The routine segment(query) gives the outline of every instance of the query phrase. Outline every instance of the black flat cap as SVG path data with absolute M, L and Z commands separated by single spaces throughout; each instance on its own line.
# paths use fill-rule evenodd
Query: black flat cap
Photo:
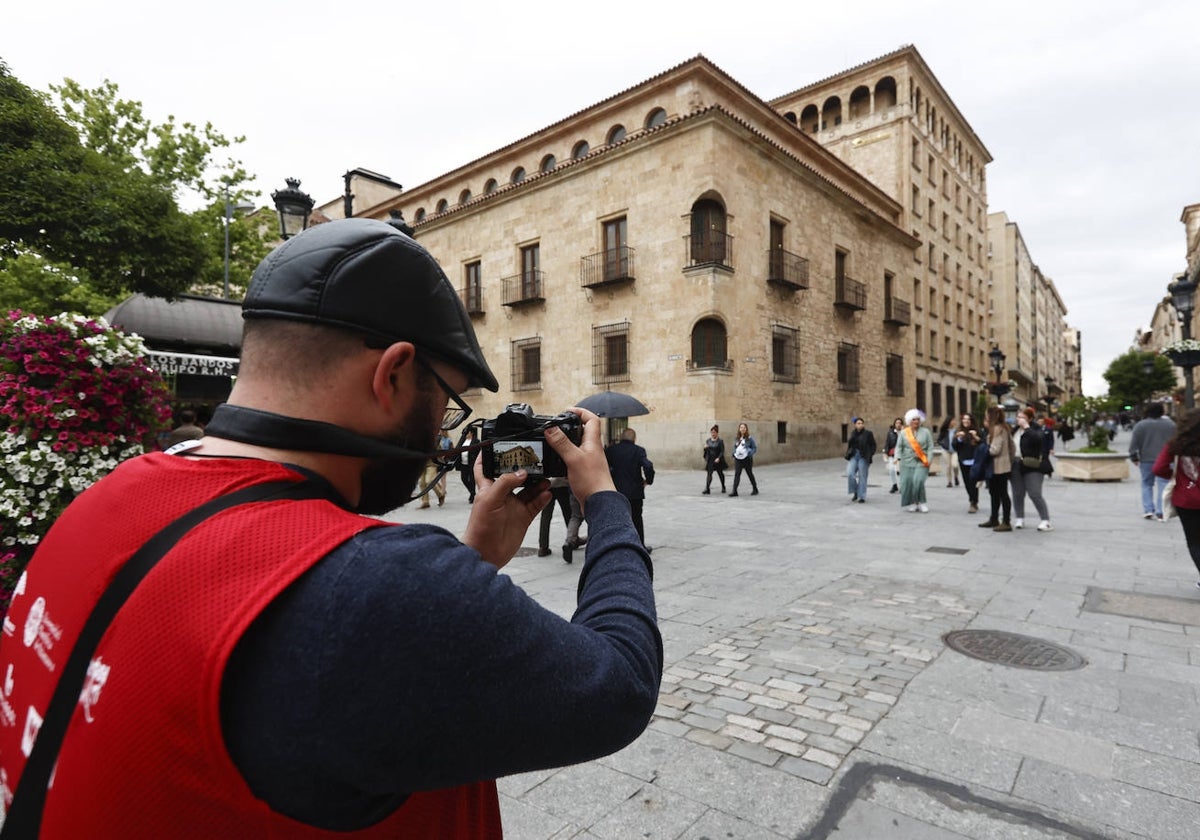
M 454 288 L 436 261 L 419 243 L 382 221 L 349 218 L 317 225 L 286 241 L 259 264 L 252 277 L 243 305 L 243 318 L 283 319 L 345 328 L 386 342 L 409 341 L 422 351 L 465 372 L 472 386 L 498 392 L 498 383 L 484 357 L 469 318 Z

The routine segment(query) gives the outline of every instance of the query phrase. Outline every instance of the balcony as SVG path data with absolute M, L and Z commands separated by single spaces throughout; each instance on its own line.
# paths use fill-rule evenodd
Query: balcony
M 894 297 L 886 299 L 885 308 L 884 322 L 890 324 L 902 326 L 906 326 L 911 324 L 911 319 L 910 306 L 909 302 Z
M 768 261 L 767 274 L 767 282 L 792 291 L 809 288 L 809 267 L 808 260 L 795 254 L 779 249 L 772 249 L 767 252 Z
M 544 271 L 534 270 L 502 279 L 504 306 L 518 306 L 544 301 Z
M 634 248 L 623 246 L 615 249 L 608 250 L 581 258 L 581 287 L 591 288 L 628 283 L 635 279 L 634 264 Z
M 686 359 L 685 366 L 687 371 L 721 371 L 728 372 L 733 370 L 734 364 L 732 359 L 695 360 L 691 359 Z
M 478 284 L 469 284 L 459 290 L 459 296 L 468 314 L 473 318 L 484 315 L 482 286 Z
M 835 296 L 834 305 L 848 310 L 859 311 L 866 309 L 866 302 L 867 292 L 865 284 L 846 276 L 835 279 Z
M 733 236 L 716 231 L 707 231 L 698 236 L 690 235 L 684 237 L 686 254 L 685 268 L 706 267 L 715 267 L 733 271 Z

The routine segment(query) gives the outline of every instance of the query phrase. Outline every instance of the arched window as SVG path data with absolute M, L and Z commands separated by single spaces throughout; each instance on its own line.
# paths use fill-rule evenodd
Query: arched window
M 719 201 L 709 198 L 696 201 L 691 210 L 691 234 L 690 253 L 692 265 L 726 265 L 729 252 L 725 210 Z
M 470 201 L 472 197 L 471 191 L 468 189 L 464 189 L 460 194 L 458 203 L 461 205 L 464 205 Z
M 437 202 L 436 208 L 436 213 L 442 213 L 446 211 L 448 207 L 448 203 L 446 199 L 442 199 Z
M 485 182 L 484 189 L 484 195 L 489 194 L 493 192 L 497 189 L 497 182 L 495 178 L 490 178 Z
M 659 127 L 666 122 L 667 115 L 665 110 L 661 108 L 656 108 L 648 114 L 645 123 L 645 127 L 647 130 Z
M 871 96 L 869 88 L 865 86 L 859 86 L 852 91 L 849 103 L 849 119 L 857 119 L 869 116 L 871 111 Z
M 727 364 L 727 339 L 725 327 L 718 319 L 710 317 L 699 320 L 693 328 L 691 339 L 692 348 L 691 353 L 692 368 L 725 368 Z
M 842 104 L 840 98 L 836 96 L 832 96 L 827 99 L 822 108 L 821 125 L 822 130 L 827 130 L 832 128 L 841 124 L 842 118 Z
M 511 177 L 511 183 L 516 184 L 523 182 L 526 176 L 526 170 L 522 167 L 518 167 L 513 170 Z
M 819 128 L 819 113 L 816 105 L 810 104 L 803 109 L 800 120 L 800 126 L 803 131 L 810 133 L 817 133 Z
M 626 130 L 623 125 L 618 124 L 610 128 L 606 139 L 606 143 L 611 145 L 619 142 L 625 139 L 626 135 Z
M 789 111 L 784 114 L 784 116 L 787 120 L 794 124 L 798 124 L 798 118 L 794 111 Z
M 875 111 L 879 112 L 894 107 L 897 103 L 897 87 L 895 79 L 891 75 L 881 79 L 875 86 Z
M 552 170 L 556 167 L 557 163 L 555 156 L 550 154 L 543 158 L 540 164 L 540 172 L 544 173 Z
M 590 151 L 590 147 L 586 140 L 580 140 L 574 147 L 571 155 L 573 160 L 578 160 L 586 156 Z
M 415 222 L 419 223 L 425 219 L 426 215 L 426 211 L 423 206 L 416 211 L 415 216 Z

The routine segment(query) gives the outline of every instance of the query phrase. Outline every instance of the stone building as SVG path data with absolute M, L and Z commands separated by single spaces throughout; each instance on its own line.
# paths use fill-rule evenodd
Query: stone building
M 598 390 L 633 393 L 653 410 L 632 422 L 657 465 L 699 468 L 702 442 L 714 421 L 730 439 L 738 422 L 748 422 L 764 462 L 841 454 L 850 417 L 864 415 L 879 434 L 916 399 L 910 313 L 912 251 L 921 243 L 902 226 L 903 209 L 897 201 L 703 57 L 698 57 L 375 207 L 365 214 L 379 219 L 400 210 L 461 291 L 483 347 L 502 383 L 501 393 L 468 395 L 478 414 L 495 416 L 508 402 L 528 402 L 538 413 L 553 414 Z
M 1044 275 L 1033 259 L 1017 224 L 1009 220 L 1005 212 L 988 214 L 989 262 L 989 299 L 992 305 L 990 338 L 1006 355 L 1006 375 L 1015 385 L 1013 396 L 1020 403 L 1044 407 L 1066 394 L 1073 374 L 1074 356 L 1069 350 L 1066 319 L 1066 308 L 1052 280 Z
M 908 46 L 772 100 L 770 104 L 801 129 L 889 194 L 901 207 L 900 226 L 920 240 L 903 274 L 904 296 L 912 302 L 914 402 L 933 417 L 969 410 L 989 370 L 989 302 L 987 290 L 987 168 L 991 155 L 914 47 Z

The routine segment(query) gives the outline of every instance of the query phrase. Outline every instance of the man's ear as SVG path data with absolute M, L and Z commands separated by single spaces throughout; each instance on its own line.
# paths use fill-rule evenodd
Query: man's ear
M 389 410 L 394 406 L 398 396 L 410 390 L 411 384 L 416 382 L 416 346 L 409 342 L 396 342 L 384 349 L 375 366 L 372 379 L 372 394 L 377 403 Z

